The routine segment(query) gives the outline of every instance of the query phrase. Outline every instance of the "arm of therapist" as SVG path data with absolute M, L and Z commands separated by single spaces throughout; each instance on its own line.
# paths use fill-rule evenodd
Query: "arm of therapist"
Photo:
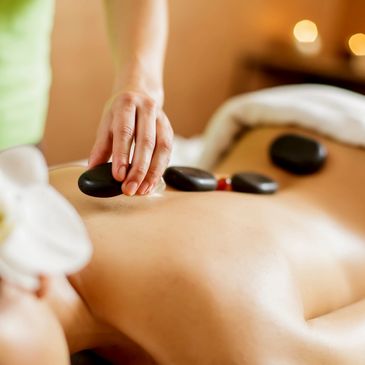
M 142 195 L 150 192 L 160 179 L 169 161 L 172 146 L 173 132 L 169 121 L 162 108 L 164 96 L 163 89 L 163 68 L 167 31 L 167 0 L 105 0 L 105 5 L 116 70 L 116 77 L 113 96 L 108 102 L 105 107 L 97 134 L 96 140 L 90 155 L 89 168 L 107 161 L 112 155 L 113 169 L 113 176 L 118 180 L 123 182 L 123 193 L 129 195 L 138 194 Z M 133 141 L 135 141 L 135 147 L 131 166 L 129 169 L 129 157 Z

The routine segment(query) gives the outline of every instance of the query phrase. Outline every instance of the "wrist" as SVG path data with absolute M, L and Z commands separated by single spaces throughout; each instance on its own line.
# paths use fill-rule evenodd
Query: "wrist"
M 115 78 L 113 90 L 113 94 L 124 92 L 133 92 L 142 93 L 152 98 L 162 107 L 164 100 L 164 92 L 163 88 L 162 77 L 156 77 L 157 72 L 153 73 L 153 76 L 151 73 L 147 73 L 139 68 L 132 68 L 124 67 L 122 71 L 118 72 Z

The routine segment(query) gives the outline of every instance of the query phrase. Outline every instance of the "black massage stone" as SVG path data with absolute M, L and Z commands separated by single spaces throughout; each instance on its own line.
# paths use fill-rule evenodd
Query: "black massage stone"
M 255 173 L 245 172 L 247 173 L 238 173 L 232 176 L 231 181 L 231 186 L 233 191 L 238 192 L 256 194 L 271 194 L 275 193 L 278 189 L 278 183 L 275 181 L 263 175 Z
M 166 184 L 176 189 L 183 191 L 214 191 L 217 187 L 217 181 L 215 177 L 210 173 L 196 168 L 176 166 L 172 166 L 167 168 L 163 176 Z
M 114 179 L 112 175 L 112 163 L 106 163 L 97 166 L 88 170 L 82 174 L 79 178 L 78 183 L 79 189 L 84 193 L 91 196 L 104 198 L 116 196 L 122 194 L 122 190 L 121 189 L 122 183 Z
M 275 139 L 271 146 L 269 151 L 272 162 L 276 165 L 287 171 L 297 175 L 305 175 L 312 174 L 320 170 L 326 161 L 327 152 L 324 146 L 316 140 L 303 136 L 295 134 L 286 134 Z

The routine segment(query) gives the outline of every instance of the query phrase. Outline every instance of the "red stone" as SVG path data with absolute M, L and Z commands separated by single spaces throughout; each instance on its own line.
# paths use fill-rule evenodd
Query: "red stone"
M 228 178 L 221 178 L 217 180 L 219 181 L 218 182 L 216 190 L 221 191 L 230 191 L 231 189 L 231 180 Z

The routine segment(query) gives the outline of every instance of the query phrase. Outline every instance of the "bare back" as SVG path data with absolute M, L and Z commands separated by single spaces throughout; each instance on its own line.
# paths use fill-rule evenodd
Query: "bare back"
M 94 313 L 114 325 L 153 354 L 162 352 L 162 344 L 167 342 L 178 348 L 190 336 L 191 326 L 198 326 L 197 333 L 221 333 L 215 340 L 220 343 L 222 334 L 234 332 L 247 325 L 244 309 L 247 305 L 246 287 L 256 287 L 259 300 L 272 302 L 272 308 L 283 309 L 293 317 L 309 319 L 328 313 L 365 297 L 365 284 L 358 279 L 365 276 L 365 228 L 363 221 L 365 214 L 365 192 L 361 191 L 365 180 L 365 158 L 365 151 L 347 147 L 322 139 L 329 151 L 329 160 L 323 171 L 317 175 L 298 178 L 281 171 L 269 162 L 267 151 L 272 138 L 287 130 L 276 128 L 264 128 L 248 133 L 217 169 L 217 173 L 230 173 L 247 170 L 264 173 L 278 180 L 281 186 L 280 192 L 272 196 L 260 196 L 227 192 L 189 193 L 166 191 L 162 196 L 130 198 L 124 196 L 108 199 L 97 199 L 85 196 L 77 189 L 77 180 L 83 169 L 74 167 L 51 171 L 51 182 L 76 208 L 84 220 L 94 245 L 95 253 L 92 261 L 85 270 L 71 279 Z M 276 266 L 275 275 L 267 276 L 267 267 Z M 225 308 L 224 322 L 221 316 Z

